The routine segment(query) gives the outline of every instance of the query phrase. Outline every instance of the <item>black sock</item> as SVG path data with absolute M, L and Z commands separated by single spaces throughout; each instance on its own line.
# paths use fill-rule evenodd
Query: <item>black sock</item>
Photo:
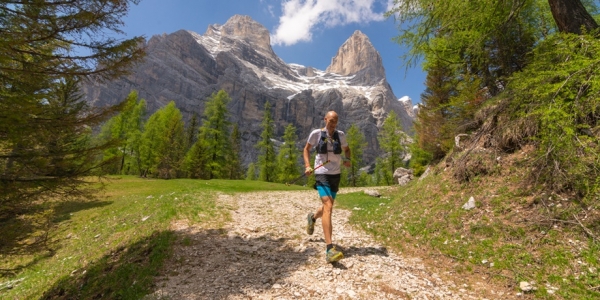
M 329 251 L 332 247 L 333 249 L 333 244 L 328 244 L 326 250 Z

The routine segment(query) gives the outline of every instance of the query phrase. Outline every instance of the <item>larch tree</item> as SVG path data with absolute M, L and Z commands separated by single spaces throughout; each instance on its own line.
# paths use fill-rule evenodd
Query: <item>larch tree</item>
M 407 147 L 405 144 L 407 141 L 407 135 L 402 131 L 402 127 L 394 111 L 390 111 L 383 124 L 378 135 L 378 140 L 380 147 L 384 153 L 384 159 L 382 159 L 383 164 L 383 170 L 387 183 L 390 184 L 393 174 L 397 168 L 401 166 L 402 160 L 407 151 Z
M 128 128 L 126 136 L 127 151 L 124 162 L 124 167 L 123 174 L 139 175 L 141 171 L 141 164 L 140 155 L 142 139 L 142 132 L 144 124 L 144 120 L 146 113 L 146 101 L 143 99 L 137 101 L 127 121 L 126 126 Z
M 228 120 L 228 113 L 227 104 L 232 100 L 224 90 L 221 90 L 216 93 L 213 93 L 206 103 L 205 109 L 203 113 L 202 124 L 199 129 L 198 139 L 197 144 L 200 143 L 199 147 L 204 150 L 202 152 L 203 158 L 201 159 L 207 172 L 207 179 L 220 178 L 228 178 L 230 174 L 226 174 L 227 159 L 231 157 L 231 143 L 229 131 L 230 123 Z
M 145 110 L 145 100 L 138 100 L 137 92 L 133 91 L 127 97 L 124 102 L 124 107 L 119 114 L 108 120 L 102 127 L 99 138 L 100 142 L 115 142 L 114 146 L 107 149 L 103 152 L 103 158 L 111 163 L 106 163 L 103 167 L 104 172 L 110 174 L 130 174 L 137 165 L 136 157 L 139 153 L 139 142 L 141 135 L 143 115 Z
M 184 126 L 181 113 L 172 100 L 168 105 L 156 111 L 146 122 L 142 136 L 141 152 L 142 170 L 142 176 L 149 176 L 167 179 L 178 177 L 181 164 L 183 160 L 184 150 Z
M 257 179 L 255 163 L 250 163 L 247 168 L 246 175 L 246 180 L 255 180 Z
M 267 101 L 264 107 L 264 113 L 261 125 L 263 129 L 260 139 L 256 146 L 259 150 L 258 164 L 259 174 L 259 180 L 263 181 L 272 182 L 276 180 L 277 169 L 276 168 L 276 157 L 275 148 L 273 140 L 275 137 L 275 131 L 274 122 L 271 116 L 271 104 Z
M 175 104 L 172 100 L 167 106 L 162 109 L 160 120 L 160 126 L 162 131 L 159 135 L 159 142 L 157 148 L 158 161 L 157 170 L 157 177 L 165 179 L 177 178 L 181 176 L 180 168 L 185 154 L 185 148 L 184 124 L 181 112 L 175 105 Z
M 419 148 L 427 152 L 432 154 L 435 159 L 442 159 L 451 148 L 453 144 L 453 132 L 448 129 L 451 116 L 447 108 L 450 103 L 450 98 L 456 95 L 455 81 L 451 76 L 447 76 L 449 71 L 445 64 L 441 63 L 433 66 L 428 70 L 425 83 L 426 87 L 425 91 L 421 95 L 421 101 L 414 125 L 416 136 L 416 142 Z
M 283 139 L 284 141 L 283 145 L 279 148 L 279 152 L 277 158 L 277 172 L 278 182 L 285 183 L 290 181 L 297 177 L 300 172 L 300 166 L 298 162 L 299 156 L 299 151 L 295 144 L 297 139 L 296 129 L 293 124 L 288 124 L 285 129 L 284 135 Z
M 188 151 L 197 140 L 198 134 L 198 117 L 196 113 L 193 113 L 192 117 L 189 123 L 186 127 L 185 134 L 185 148 L 186 152 Z
M 243 169 L 241 159 L 242 144 L 241 143 L 241 133 L 237 122 L 233 127 L 230 138 L 231 150 L 228 154 L 226 168 L 227 178 L 232 179 L 241 179 L 243 176 Z
M 351 155 L 350 159 L 351 163 L 351 166 L 348 171 L 348 177 L 349 185 L 355 187 L 361 185 L 359 171 L 362 165 L 363 161 L 363 149 L 366 147 L 367 143 L 364 136 L 358 127 L 353 124 L 348 130 L 346 135 L 348 144 L 351 150 Z

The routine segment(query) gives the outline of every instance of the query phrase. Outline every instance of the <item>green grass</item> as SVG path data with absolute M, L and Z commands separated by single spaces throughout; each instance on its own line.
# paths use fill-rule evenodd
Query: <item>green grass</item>
M 131 176 L 111 177 L 95 201 L 73 201 L 61 203 L 53 208 L 54 212 L 49 219 L 51 226 L 46 244 L 35 247 L 27 246 L 40 236 L 39 225 L 31 224 L 45 218 L 15 218 L 0 224 L 5 237 L 2 241 L 16 238 L 19 243 L 0 243 L 0 299 L 97 299 L 137 299 L 150 292 L 153 278 L 169 255 L 176 237 L 169 227 L 173 220 L 182 220 L 205 227 L 219 228 L 229 219 L 229 207 L 218 207 L 215 201 L 217 193 L 234 193 L 264 190 L 283 190 L 306 189 L 301 187 L 255 181 L 201 180 L 182 179 L 174 180 L 143 179 Z
M 513 187 L 516 179 L 508 176 L 500 182 L 491 182 L 489 177 L 477 177 L 474 181 L 460 185 L 440 174 L 433 174 L 421 181 L 413 181 L 409 185 L 386 194 L 390 199 L 374 198 L 358 193 L 341 197 L 337 200 L 343 208 L 354 209 L 350 221 L 357 226 L 365 229 L 390 247 L 423 257 L 436 257 L 441 255 L 454 261 L 453 271 L 461 275 L 484 274 L 495 280 L 498 285 L 512 285 L 514 293 L 521 292 L 518 288 L 520 281 L 535 281 L 538 289 L 533 296 L 540 299 L 600 299 L 599 258 L 600 245 L 587 237 L 577 225 L 564 222 L 549 225 L 545 222 L 528 219 L 534 217 L 564 219 L 565 211 L 571 214 L 578 209 L 574 205 L 561 211 L 552 211 L 553 216 L 545 216 L 546 210 L 528 204 L 528 193 Z M 476 200 L 477 208 L 469 211 L 460 208 L 472 195 Z M 548 285 L 558 289 L 549 292 Z
M 567 215 L 578 211 L 573 205 L 561 211 L 554 206 L 550 211 L 540 205 L 540 196 L 533 196 L 512 187 L 517 179 L 509 176 L 499 183 L 480 176 L 475 182 L 459 184 L 441 174 L 433 174 L 423 180 L 413 182 L 405 187 L 383 191 L 383 197 L 375 198 L 361 192 L 339 195 L 336 206 L 353 211 L 349 221 L 369 233 L 389 247 L 424 257 L 445 257 L 454 262 L 443 266 L 459 276 L 487 276 L 500 285 L 510 285 L 517 294 L 519 281 L 535 281 L 538 289 L 531 296 L 537 299 L 600 299 L 600 259 L 598 242 L 588 238 L 578 225 L 566 222 Z M 17 217 L 0 225 L 3 231 L 1 242 L 16 237 L 23 243 L 0 243 L 0 299 L 90 299 L 133 299 L 142 297 L 152 291 L 152 280 L 170 254 L 173 244 L 188 245 L 192 242 L 184 237 L 179 240 L 169 226 L 175 220 L 182 220 L 205 228 L 220 229 L 229 218 L 230 207 L 219 207 L 215 201 L 217 193 L 229 194 L 265 190 L 302 190 L 307 188 L 254 181 L 200 180 L 153 180 L 125 176 L 112 178 L 96 201 L 65 202 L 55 207 L 48 242 L 44 247 L 25 247 L 31 242 L 43 236 L 37 229 L 48 220 L 49 213 L 31 217 Z M 472 195 L 476 200 L 477 208 L 469 211 L 460 208 Z M 534 215 L 559 220 L 554 223 L 526 219 Z M 12 282 L 12 289 L 5 288 Z

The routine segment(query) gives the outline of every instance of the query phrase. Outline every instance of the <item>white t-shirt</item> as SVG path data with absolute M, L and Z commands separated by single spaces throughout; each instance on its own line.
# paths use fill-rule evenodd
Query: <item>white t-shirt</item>
M 342 154 L 334 154 L 333 151 L 332 137 L 327 133 L 327 130 L 325 130 L 327 138 L 327 147 L 328 151 L 327 154 L 321 154 L 317 153 L 314 164 L 315 171 L 313 172 L 316 174 L 328 174 L 333 175 L 341 173 L 341 166 L 342 162 L 343 148 L 347 147 L 348 145 L 344 132 L 337 130 L 340 143 L 342 150 Z M 311 132 L 308 138 L 307 143 L 314 147 L 318 144 L 321 137 L 321 129 L 316 129 Z M 320 165 L 327 160 L 331 161 L 320 168 L 316 169 L 316 167 Z

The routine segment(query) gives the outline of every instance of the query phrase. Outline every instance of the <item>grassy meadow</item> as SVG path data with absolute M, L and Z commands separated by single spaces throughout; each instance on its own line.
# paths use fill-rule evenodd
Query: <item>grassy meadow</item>
M 215 199 L 217 193 L 233 193 L 263 190 L 279 190 L 302 189 L 303 187 L 254 181 L 200 180 L 185 179 L 167 180 L 143 179 L 131 176 L 110 177 L 104 189 L 94 201 L 66 202 L 55 207 L 46 244 L 33 247 L 29 246 L 41 235 L 32 218 L 18 217 L 1 224 L 3 234 L 0 252 L 0 299 L 137 299 L 149 293 L 154 277 L 170 253 L 171 245 L 177 237 L 169 227 L 173 220 L 184 220 L 202 226 L 218 228 L 229 219 L 228 208 L 216 206 Z
M 531 282 L 535 289 L 522 295 L 537 299 L 600 299 L 600 241 L 594 238 L 593 227 L 599 224 L 598 207 L 588 207 L 585 212 L 575 202 L 557 196 L 533 195 L 520 185 L 522 175 L 512 170 L 507 170 L 506 177 L 480 177 L 466 184 L 459 184 L 441 169 L 421 180 L 415 180 L 405 187 L 391 187 L 382 197 L 375 200 L 361 193 L 340 197 L 339 203 L 342 207 L 353 210 L 351 222 L 365 230 L 390 247 L 409 256 L 421 257 L 429 267 L 436 268 L 439 273 L 468 279 L 472 283 L 486 281 L 505 286 L 516 293 L 522 292 L 519 287 L 521 281 Z M 475 198 L 477 208 L 470 210 L 461 209 L 471 196 Z M 570 221 L 574 214 L 585 215 L 580 224 Z
M 414 180 L 408 186 L 380 189 L 384 196 L 376 199 L 361 192 L 340 195 L 335 206 L 353 211 L 350 223 L 368 232 L 388 247 L 409 256 L 419 257 L 439 274 L 467 278 L 473 283 L 483 280 L 506 287 L 518 294 L 520 281 L 532 282 L 535 289 L 524 296 L 537 299 L 599 299 L 600 293 L 598 242 L 586 235 L 585 229 L 589 222 L 580 225 L 562 221 L 562 216 L 578 212 L 578 207 L 563 199 L 550 199 L 528 194 L 519 184 L 520 177 L 517 172 L 502 178 L 482 177 L 461 185 L 440 169 L 421 180 Z M 153 281 L 178 238 L 170 228 L 173 221 L 182 220 L 206 228 L 220 228 L 229 218 L 229 207 L 218 206 L 215 201 L 217 193 L 231 194 L 263 190 L 300 190 L 308 188 L 255 181 L 199 180 L 184 179 L 170 180 L 156 180 L 125 176 L 111 178 L 95 201 L 69 202 L 56 207 L 47 244 L 43 247 L 28 247 L 22 246 L 38 235 L 24 218 L 16 218 L 2 225 L 4 237 L 17 235 L 21 243 L 3 244 L 0 269 L 0 299 L 138 299 L 151 292 Z M 472 196 L 476 201 L 476 209 L 465 210 L 460 207 Z M 547 204 L 552 201 L 553 205 L 536 205 L 542 201 Z M 598 208 L 589 209 L 590 217 Z

